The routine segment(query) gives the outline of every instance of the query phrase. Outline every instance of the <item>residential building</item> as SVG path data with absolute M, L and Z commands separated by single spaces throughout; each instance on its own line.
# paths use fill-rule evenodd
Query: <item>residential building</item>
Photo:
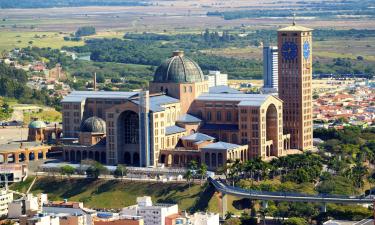
M 137 205 L 130 206 L 123 209 L 120 214 L 122 216 L 138 216 L 142 217 L 145 225 L 165 225 L 166 217 L 173 215 L 178 213 L 178 204 L 153 204 L 150 196 L 145 196 L 143 197 L 137 197 Z
M 13 193 L 8 191 L 8 190 L 3 189 L 1 190 L 0 191 L 0 217 L 5 216 L 7 216 L 8 212 L 8 204 L 13 201 Z
M 61 222 L 66 225 L 93 225 L 93 216 L 97 214 L 95 210 L 88 209 L 84 207 L 82 202 L 70 202 L 66 200 L 62 201 L 57 201 L 49 202 L 43 205 L 43 213 L 56 216 L 56 217 L 60 217 Z
M 31 217 L 24 215 L 19 218 L 19 224 L 22 225 L 60 225 L 58 217 L 51 215 L 43 214 L 42 212 Z
M 263 77 L 264 83 L 263 90 L 268 93 L 277 92 L 278 90 L 278 81 L 279 77 L 278 68 L 278 48 L 275 46 L 266 46 L 264 47 L 263 48 Z
M 208 86 L 209 88 L 217 86 L 228 86 L 228 74 L 223 74 L 219 71 L 209 71 L 209 74 L 204 76 L 206 77 L 205 78 L 208 82 Z
M 37 194 L 39 195 L 35 196 L 32 194 L 27 194 L 27 195 L 19 199 L 13 201 L 9 203 L 8 208 L 8 218 L 18 218 L 22 215 L 28 215 L 30 216 L 36 214 L 37 212 L 42 210 L 42 205 L 46 203 L 47 203 L 48 199 L 46 194 Z

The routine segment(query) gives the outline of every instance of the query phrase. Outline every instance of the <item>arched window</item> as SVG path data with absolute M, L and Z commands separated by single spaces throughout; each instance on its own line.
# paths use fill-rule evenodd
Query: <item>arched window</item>
M 231 142 L 236 144 L 237 143 L 238 143 L 237 135 L 234 133 L 233 135 L 232 133 L 232 137 L 231 140 L 232 138 Z
M 205 153 L 205 164 L 208 166 L 210 166 L 210 154 L 209 153 Z
M 222 138 L 221 138 L 223 142 L 228 142 L 227 134 L 225 133 L 223 133 L 222 136 Z
M 187 87 L 185 85 L 184 87 L 184 93 L 188 92 L 187 91 Z
M 189 92 L 192 93 L 192 86 L 189 86 Z
M 197 114 L 198 118 L 202 119 L 203 118 L 202 113 L 203 115 L 202 111 L 198 111 Z
M 210 121 L 211 121 L 211 112 L 209 110 L 207 113 L 207 120 Z
M 217 121 L 221 121 L 221 111 L 217 111 L 216 113 L 216 117 Z
M 221 165 L 222 167 L 224 162 L 223 161 L 223 157 L 222 153 L 218 153 L 218 164 L 219 168 Z
M 216 159 L 217 161 L 216 155 L 217 154 L 213 153 L 211 155 L 211 165 L 212 167 L 216 167 L 217 165 Z
M 226 115 L 226 119 L 229 123 L 232 119 L 232 115 L 230 111 L 227 111 Z

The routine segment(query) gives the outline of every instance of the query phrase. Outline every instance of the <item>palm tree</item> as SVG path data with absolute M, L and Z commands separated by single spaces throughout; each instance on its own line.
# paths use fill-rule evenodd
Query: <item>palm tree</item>
M 192 171 L 189 169 L 188 169 L 185 174 L 184 177 L 186 180 L 189 186 L 189 190 L 190 188 L 190 186 L 191 180 L 193 176 Z
M 362 165 L 359 163 L 358 163 L 351 169 L 352 173 L 353 180 L 357 188 L 362 188 L 364 184 L 364 177 L 368 175 L 368 169 L 367 167 Z
M 249 176 L 252 182 L 252 186 L 253 184 L 254 178 L 255 168 L 255 164 L 253 160 L 249 160 L 245 163 L 244 168 L 244 170 L 247 175 L 248 178 Z
M 237 181 L 238 180 L 239 180 L 240 173 L 242 173 L 242 167 L 243 167 L 240 161 L 237 159 L 234 163 L 230 165 L 229 170 L 228 176 L 231 180 L 232 182 L 232 186 L 234 186 L 234 185 Z
M 207 165 L 204 163 L 202 163 L 198 171 L 198 172 L 201 177 L 200 184 L 202 187 L 202 181 L 206 175 L 207 173 L 207 169 L 208 171 Z

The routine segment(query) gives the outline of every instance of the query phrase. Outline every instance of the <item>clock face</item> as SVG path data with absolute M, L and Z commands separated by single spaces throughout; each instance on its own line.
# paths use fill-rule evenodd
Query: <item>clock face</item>
M 308 41 L 305 41 L 304 43 L 303 50 L 303 54 L 305 59 L 308 59 L 310 55 L 310 45 Z
M 297 45 L 293 42 L 285 42 L 282 46 L 281 53 L 282 51 L 282 55 L 285 60 L 292 60 L 296 58 L 298 53 L 298 49 Z

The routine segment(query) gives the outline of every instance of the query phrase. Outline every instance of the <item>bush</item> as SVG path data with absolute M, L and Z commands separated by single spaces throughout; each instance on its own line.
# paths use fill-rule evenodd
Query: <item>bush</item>
M 285 225 L 308 225 L 308 223 L 305 219 L 297 217 L 292 217 L 288 219 L 281 224 Z

